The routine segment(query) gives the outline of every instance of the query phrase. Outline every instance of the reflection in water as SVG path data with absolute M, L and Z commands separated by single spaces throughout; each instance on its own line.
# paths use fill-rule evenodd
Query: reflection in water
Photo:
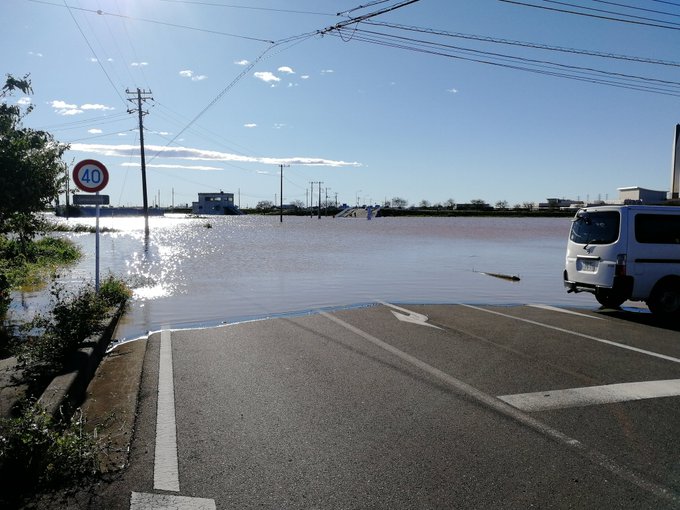
M 117 330 L 118 339 L 135 337 L 165 325 L 181 327 L 218 323 L 301 310 L 372 302 L 379 300 L 401 303 L 478 303 L 501 304 L 538 303 L 585 306 L 595 303 L 586 296 L 566 295 L 561 281 L 570 218 L 378 218 L 373 221 L 347 219 L 288 217 L 280 224 L 277 217 L 230 216 L 210 218 L 212 229 L 205 228 L 205 220 L 176 216 L 150 218 L 150 237 L 144 238 L 144 218 L 101 218 L 100 223 L 119 230 L 101 235 L 101 269 L 128 278 L 135 291 L 130 309 Z M 64 234 L 79 244 L 87 256 L 60 279 L 68 284 L 91 280 L 94 270 L 94 237 L 87 234 Z M 521 276 L 521 282 L 512 282 L 485 276 L 481 272 Z M 89 218 L 69 221 L 87 224 Z

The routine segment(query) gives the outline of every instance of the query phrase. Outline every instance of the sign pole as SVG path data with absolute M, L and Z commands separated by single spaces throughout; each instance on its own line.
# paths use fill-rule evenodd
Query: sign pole
M 100 230 L 99 225 L 100 209 L 100 205 L 97 201 L 96 208 L 96 212 L 95 251 L 95 290 L 98 294 L 100 286 L 100 277 L 99 279 L 100 271 Z M 97 191 L 95 196 L 99 196 L 99 191 Z
M 90 159 L 86 159 L 75 165 L 73 172 L 73 178 L 77 187 L 83 191 L 91 193 L 95 193 L 94 200 L 96 207 L 95 253 L 95 291 L 99 292 L 100 283 L 99 279 L 100 267 L 100 230 L 99 226 L 100 206 L 104 198 L 108 204 L 108 195 L 100 196 L 99 191 L 106 187 L 109 179 L 108 171 L 104 165 L 98 161 Z

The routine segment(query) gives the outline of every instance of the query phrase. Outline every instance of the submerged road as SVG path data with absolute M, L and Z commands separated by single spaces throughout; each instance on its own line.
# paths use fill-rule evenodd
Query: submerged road
M 680 332 L 654 325 L 648 315 L 572 311 L 546 307 L 490 307 L 459 305 L 400 305 L 381 303 L 371 307 L 237 324 L 214 329 L 160 332 L 151 336 L 146 350 L 136 430 L 129 467 L 107 499 L 108 508 L 448 508 L 680 508 Z

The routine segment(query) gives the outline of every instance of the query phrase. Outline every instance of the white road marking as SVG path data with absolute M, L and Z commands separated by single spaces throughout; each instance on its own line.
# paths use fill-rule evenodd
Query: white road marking
M 577 312 L 561 308 L 548 305 L 538 304 L 529 304 L 525 306 L 547 310 L 559 312 L 588 318 L 596 320 L 607 320 L 602 317 L 598 317 Z
M 437 326 L 427 323 L 429 319 L 427 315 L 422 314 L 415 312 L 409 310 L 383 301 L 376 301 L 379 303 L 387 307 L 389 307 L 404 313 L 392 311 L 392 313 L 398 320 L 415 324 L 429 327 L 442 330 Z
M 498 398 L 513 406 L 526 412 L 533 412 L 547 410 L 603 404 L 624 402 L 663 397 L 680 396 L 680 379 L 672 380 L 648 381 L 643 382 L 625 383 L 547 391 L 499 396 Z
M 572 438 L 499 399 L 487 394 L 399 349 L 326 312 L 319 312 L 323 316 L 371 343 L 436 378 L 461 393 L 495 411 L 533 430 L 555 442 L 571 449 L 615 475 L 656 496 L 676 503 L 680 502 L 680 496 L 670 489 L 650 481 L 621 465 L 600 452 L 589 448 L 578 440 Z
M 490 310 L 467 304 L 460 304 L 462 306 L 487 313 L 504 317 L 518 321 L 523 322 L 572 335 L 628 350 L 669 361 L 676 363 L 680 363 L 680 359 L 651 351 L 646 350 L 589 335 L 580 333 L 562 328 L 535 321 L 518 317 L 492 310 Z
M 161 335 L 159 369 L 156 438 L 154 469 L 154 489 L 180 492 L 178 466 L 176 430 L 174 388 L 172 358 L 171 330 L 162 330 Z
M 130 510 L 166 510 L 170 509 L 175 510 L 216 510 L 216 506 L 215 501 L 211 499 L 195 498 L 175 495 L 159 494 L 153 494 L 132 492 L 130 503 Z

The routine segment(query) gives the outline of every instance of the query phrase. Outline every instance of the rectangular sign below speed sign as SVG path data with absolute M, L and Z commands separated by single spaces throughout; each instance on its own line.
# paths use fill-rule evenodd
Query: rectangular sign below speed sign
M 73 205 L 109 205 L 110 201 L 110 195 L 101 195 L 97 194 L 93 195 L 83 195 L 77 194 L 73 196 Z

